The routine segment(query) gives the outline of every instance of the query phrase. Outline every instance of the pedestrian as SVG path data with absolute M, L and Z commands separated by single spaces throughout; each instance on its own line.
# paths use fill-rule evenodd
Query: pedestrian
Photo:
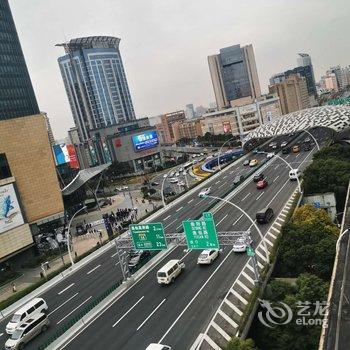
M 76 250 L 74 254 L 75 254 L 75 259 L 79 258 L 78 257 Z
M 16 286 L 15 283 L 12 283 L 12 287 L 13 293 L 17 292 Z

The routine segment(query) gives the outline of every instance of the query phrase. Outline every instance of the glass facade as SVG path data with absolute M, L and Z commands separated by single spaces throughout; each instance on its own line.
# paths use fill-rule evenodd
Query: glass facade
M 87 140 L 89 137 L 89 130 L 96 129 L 121 123 L 133 120 L 135 119 L 135 114 L 118 45 L 120 43 L 114 38 L 110 38 L 111 45 L 97 45 L 99 37 L 91 37 L 92 42 L 90 46 L 85 44 L 79 48 L 76 44 L 68 54 L 58 59 L 59 64 L 65 87 L 75 123 L 82 140 Z M 102 37 L 104 41 L 107 37 Z
M 0 120 L 8 119 L 38 114 L 39 110 L 31 82 L 19 40 L 8 2 L 8 0 L 0 0 Z
M 311 95 L 316 95 L 316 89 L 314 75 L 312 66 L 300 66 L 293 69 L 289 70 L 284 73 L 287 77 L 293 74 L 298 74 L 303 77 L 305 77 L 307 86 L 308 94 Z
M 220 50 L 219 61 L 221 66 L 220 68 L 227 99 L 228 101 L 233 100 L 253 95 L 250 84 L 249 77 L 243 50 L 238 44 L 233 46 L 227 47 Z

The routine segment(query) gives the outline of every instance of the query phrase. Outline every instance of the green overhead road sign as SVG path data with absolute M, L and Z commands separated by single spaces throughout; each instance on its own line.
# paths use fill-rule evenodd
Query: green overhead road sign
M 131 224 L 129 227 L 132 237 L 135 249 L 144 250 L 160 250 L 167 249 L 167 245 L 164 230 L 162 223 L 146 223 L 144 224 Z
M 247 250 L 246 251 L 248 256 L 251 257 L 255 256 L 255 252 L 253 248 L 251 247 L 247 247 Z
M 200 220 L 191 220 L 183 221 L 183 226 L 187 242 L 188 249 L 219 249 L 219 244 L 217 236 L 215 224 L 212 213 L 207 212 L 203 214 L 203 218 Z

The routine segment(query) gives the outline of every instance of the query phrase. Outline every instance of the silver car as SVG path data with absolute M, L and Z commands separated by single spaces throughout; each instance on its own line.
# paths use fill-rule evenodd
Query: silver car
M 12 350 L 23 349 L 26 344 L 35 337 L 41 333 L 47 330 L 49 324 L 49 320 L 46 314 L 39 313 L 34 315 L 14 331 L 10 338 L 6 341 L 5 346 L 5 350 Z

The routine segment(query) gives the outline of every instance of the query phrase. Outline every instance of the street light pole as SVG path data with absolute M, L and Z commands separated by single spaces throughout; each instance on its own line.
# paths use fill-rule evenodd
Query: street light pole
M 248 213 L 238 206 L 232 202 L 228 200 L 219 197 L 208 195 L 207 195 L 203 198 L 210 198 L 222 201 L 233 206 L 234 207 L 244 214 L 251 222 L 257 231 L 262 241 L 264 248 L 267 263 L 270 264 L 269 252 L 267 246 L 265 239 L 261 231 L 254 220 L 251 217 Z
M 220 146 L 218 157 L 218 165 L 220 171 L 221 169 L 220 158 L 222 151 L 223 148 L 225 144 L 231 141 L 237 137 L 235 136 L 233 136 L 233 137 L 225 141 L 221 147 Z M 243 146 L 243 143 L 241 140 L 242 144 Z
M 315 142 L 318 150 L 319 152 L 320 148 L 320 147 L 318 142 L 314 136 L 313 137 L 312 133 L 305 129 L 303 129 L 301 130 L 305 132 L 309 135 L 310 135 Z
M 70 243 L 71 238 L 70 231 L 71 224 L 76 215 L 83 210 L 84 210 L 88 207 L 84 206 L 77 211 L 76 211 L 72 217 L 69 222 L 67 233 L 67 238 L 68 244 L 67 244 L 70 261 L 72 266 L 74 265 L 74 261 L 72 255 L 72 253 L 70 247 Z M 72 241 L 72 246 L 73 244 L 73 239 Z
M 284 162 L 291 170 L 293 170 L 292 166 L 282 157 L 277 154 L 273 155 L 278 158 Z M 302 192 L 301 187 L 300 181 L 298 175 L 296 178 L 298 184 L 298 188 L 300 193 Z M 268 154 L 268 152 L 260 152 L 264 154 Z
M 164 184 L 166 179 L 167 179 L 170 172 L 174 170 L 172 169 L 171 169 L 165 174 L 168 176 L 164 177 L 163 178 L 163 179 L 161 187 L 161 194 L 163 206 L 164 207 L 166 206 L 164 194 L 163 189 L 164 191 Z

